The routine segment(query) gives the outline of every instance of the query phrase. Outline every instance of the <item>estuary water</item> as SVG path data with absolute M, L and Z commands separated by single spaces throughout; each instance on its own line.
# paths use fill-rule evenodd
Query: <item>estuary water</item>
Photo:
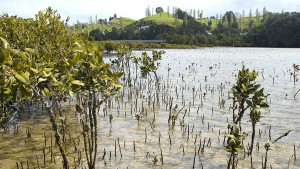
M 165 49 L 157 73 L 160 80 L 159 92 L 154 83 L 154 74 L 145 79 L 141 78 L 139 73 L 135 77 L 135 64 L 131 62 L 131 88 L 125 83 L 119 97 L 110 98 L 109 104 L 100 108 L 98 119 L 98 147 L 97 168 L 194 168 L 226 168 L 229 155 L 223 148 L 226 143 L 224 137 L 228 130 L 228 125 L 232 124 L 232 96 L 231 89 L 236 80 L 237 73 L 244 66 L 249 69 L 259 71 L 259 75 L 256 81 L 264 88 L 264 93 L 269 95 L 267 99 L 270 107 L 261 111 L 262 117 L 256 126 L 256 134 L 253 153 L 253 168 L 260 168 L 265 154 L 264 144 L 269 140 L 273 141 L 291 129 L 289 134 L 271 145 L 272 150 L 268 152 L 267 168 L 300 168 L 299 154 L 294 160 L 294 146 L 298 155 L 300 151 L 300 93 L 294 98 L 295 93 L 300 89 L 300 81 L 296 80 L 294 85 L 293 64 L 300 64 L 300 49 L 266 48 L 230 48 L 218 47 L 216 48 L 182 49 Z M 55 161 L 51 157 L 47 147 L 45 164 L 42 162 L 44 143 L 48 148 L 53 134 L 49 116 L 41 114 L 35 117 L 29 115 L 19 121 L 19 135 L 5 134 L 0 136 L 0 168 L 15 168 L 17 162 L 29 163 L 30 166 L 49 168 L 61 168 L 61 157 L 57 148 L 54 152 Z M 70 145 L 77 144 L 82 153 L 83 164 L 79 166 L 85 168 L 86 164 L 84 157 L 82 136 L 78 116 L 74 116 L 75 101 L 70 105 L 66 104 L 66 116 L 70 122 L 67 129 L 72 135 L 73 139 L 67 139 Z M 249 110 L 242 118 L 242 132 L 249 134 L 244 143 L 246 152 L 251 139 L 251 124 L 249 120 Z M 237 168 L 250 168 L 250 157 L 242 151 L 238 156 L 238 163 Z M 76 161 L 79 153 L 67 147 L 67 152 L 71 161 Z M 146 52 L 151 55 L 151 50 L 146 51 L 133 51 L 133 55 L 140 57 L 142 52 Z M 32 138 L 27 140 L 26 133 L 31 127 Z M 170 106 L 173 123 L 169 121 Z M 129 70 L 126 70 L 124 77 L 128 77 Z M 107 61 L 114 58 L 106 58 Z M 110 123 L 109 117 L 113 117 Z
M 162 89 L 160 93 L 161 103 L 159 108 L 155 108 L 155 123 L 149 124 L 154 120 L 152 107 L 146 104 L 149 93 L 140 91 L 145 99 L 138 99 L 139 110 L 135 111 L 134 104 L 128 99 L 116 109 L 109 110 L 115 117 L 110 127 L 108 118 L 103 116 L 101 120 L 102 125 L 99 144 L 108 151 L 114 152 L 115 142 L 118 138 L 125 149 L 122 158 L 117 156 L 112 162 L 105 164 L 109 168 L 153 168 L 192 168 L 193 164 L 197 168 L 226 168 L 229 157 L 229 153 L 223 150 L 223 143 L 228 124 L 232 124 L 232 112 L 229 108 L 232 103 L 231 87 L 236 81 L 237 72 L 244 66 L 249 69 L 259 71 L 259 75 L 256 81 L 264 88 L 265 94 L 269 94 L 268 98 L 269 108 L 261 111 L 263 116 L 257 124 L 256 129 L 255 146 L 253 152 L 253 164 L 255 168 L 261 167 L 262 158 L 265 154 L 264 144 L 271 138 L 271 142 L 289 130 L 291 130 L 288 136 L 284 137 L 272 145 L 272 150 L 269 151 L 267 167 L 280 168 L 300 168 L 299 159 L 294 162 L 294 146 L 299 152 L 300 144 L 300 94 L 293 97 L 300 87 L 300 82 L 296 81 L 294 86 L 293 69 L 293 63 L 300 64 L 300 49 L 268 48 L 227 48 L 219 47 L 215 48 L 185 49 L 166 49 L 157 72 L 160 78 Z M 179 109 L 183 109 L 179 114 L 174 128 L 170 128 L 168 124 L 169 108 L 161 102 L 169 102 L 173 97 L 173 108 L 176 103 Z M 246 112 L 242 120 L 242 131 L 249 134 L 244 142 L 245 148 L 250 144 L 251 134 L 251 124 L 249 120 L 249 112 Z M 238 168 L 250 168 L 250 158 L 242 152 L 239 156 Z M 136 113 L 145 117 L 138 121 L 134 116 Z M 143 51 L 134 51 L 133 55 L 140 56 Z M 141 109 L 142 104 L 147 111 L 146 116 Z M 199 149 L 200 143 L 202 147 L 205 142 L 204 150 Z M 224 100 L 224 105 L 220 106 L 220 100 Z M 162 151 L 164 164 L 160 160 Z M 136 152 L 132 149 L 135 141 Z M 195 149 L 197 150 L 196 156 L 194 164 Z M 193 88 L 195 88 L 193 105 Z M 152 51 L 146 51 L 150 56 Z M 133 115 L 130 115 L 131 109 L 133 109 Z M 100 155 L 104 150 L 99 150 Z M 125 87 L 125 92 L 129 89 Z M 154 162 L 156 158 L 159 162 Z

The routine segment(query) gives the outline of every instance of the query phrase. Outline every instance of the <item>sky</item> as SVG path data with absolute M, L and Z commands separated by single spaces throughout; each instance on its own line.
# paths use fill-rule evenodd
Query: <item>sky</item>
M 261 14 L 264 6 L 269 12 L 281 12 L 282 10 L 286 12 L 300 12 L 300 0 L 0 0 L 0 15 L 7 13 L 10 15 L 15 15 L 26 18 L 34 18 L 34 16 L 38 11 L 43 10 L 50 6 L 54 9 L 65 19 L 69 16 L 70 18 L 69 24 L 72 24 L 78 20 L 81 22 L 88 22 L 91 15 L 94 19 L 97 14 L 98 19 L 103 18 L 101 19 L 108 18 L 116 13 L 118 17 L 128 17 L 136 20 L 145 17 L 145 9 L 149 6 L 151 10 L 159 6 L 163 8 L 166 13 L 168 5 L 171 13 L 174 6 L 184 10 L 190 11 L 190 9 L 203 10 L 204 17 L 216 16 L 216 14 L 225 14 L 226 11 L 230 11 L 242 13 L 244 9 L 246 16 L 249 14 L 249 10 L 252 9 L 252 14 L 255 15 L 256 8 L 257 10 L 258 8 Z

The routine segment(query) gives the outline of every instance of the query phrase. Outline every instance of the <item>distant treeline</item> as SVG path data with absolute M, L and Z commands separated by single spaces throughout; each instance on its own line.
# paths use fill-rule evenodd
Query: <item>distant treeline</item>
M 284 13 L 280 14 L 276 13 L 270 13 L 270 16 L 267 21 L 258 25 L 254 25 L 252 29 L 248 32 L 243 40 L 248 43 L 249 43 L 254 46 L 273 47 L 300 47 L 300 13 Z
M 246 25 L 240 24 L 242 18 L 236 18 L 235 14 L 232 11 L 226 12 L 222 19 L 219 19 L 216 27 L 213 30 L 209 21 L 207 26 L 207 24 L 199 22 L 182 10 L 178 9 L 176 18 L 184 20 L 183 24 L 181 25 L 172 26 L 164 24 L 158 24 L 154 21 L 145 21 L 141 20 L 127 26 L 122 29 L 113 28 L 111 32 L 107 31 L 103 32 L 98 29 L 92 30 L 89 35 L 90 40 L 100 41 L 115 40 L 135 40 L 139 39 L 148 40 L 160 40 L 165 39 L 169 44 L 206 46 L 246 46 L 269 47 L 300 47 L 300 13 L 293 12 L 293 13 L 286 12 L 278 13 L 264 12 L 262 21 L 256 22 L 250 18 Z

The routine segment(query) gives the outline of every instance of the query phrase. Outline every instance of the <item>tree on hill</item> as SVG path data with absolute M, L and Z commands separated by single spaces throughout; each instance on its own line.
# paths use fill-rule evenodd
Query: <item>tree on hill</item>
M 269 14 L 265 6 L 263 9 L 263 22 L 266 22 L 268 20 Z
M 226 18 L 228 22 L 228 25 L 230 25 L 236 22 L 236 17 L 234 13 L 232 12 L 234 11 L 227 11 L 223 17 L 222 18 L 222 19 L 224 23 Z
M 153 23 L 155 24 L 150 25 L 148 30 L 145 32 L 144 33 L 144 38 L 150 40 L 155 40 L 159 34 L 163 34 L 166 33 L 170 34 L 174 34 L 176 33 L 176 29 L 174 27 L 167 25 L 163 24 L 159 24 Z
M 243 17 L 242 22 L 245 22 L 245 10 L 243 8 L 243 12 L 242 17 Z
M 100 41 L 104 40 L 104 36 L 102 32 L 101 33 L 100 29 L 95 29 L 91 31 L 89 35 L 89 36 L 94 38 L 92 39 L 96 41 Z
M 201 10 L 200 17 L 201 21 L 203 18 L 203 10 Z
M 243 30 L 243 23 L 242 19 L 244 18 L 240 17 L 239 20 L 239 29 Z
M 151 13 L 149 5 L 146 9 L 145 13 L 146 17 L 152 16 L 151 15 Z
M 184 35 L 189 35 L 196 36 L 196 35 L 205 33 L 206 30 L 209 30 L 209 27 L 205 24 L 203 24 L 194 20 L 195 19 L 190 19 L 189 21 L 188 19 L 188 24 L 186 25 L 182 25 L 178 31 L 179 34 Z
M 233 19 L 234 15 L 232 13 L 230 16 L 230 20 L 229 20 L 231 25 L 232 24 L 234 23 L 234 17 Z
M 157 7 L 156 10 L 157 15 L 158 14 L 165 11 L 163 9 L 162 7 Z
M 186 13 L 187 15 L 187 12 L 183 11 L 179 8 L 178 7 L 176 14 L 177 12 L 178 18 L 179 19 L 180 19 L 184 20 L 185 14 Z M 187 20 L 193 19 L 192 18 L 192 16 L 188 15 L 187 16 Z
M 210 19 L 208 23 L 209 31 L 211 29 L 212 25 L 212 21 Z
M 259 24 L 260 20 L 260 12 L 258 11 L 258 7 L 256 10 L 256 20 Z
M 250 9 L 249 14 L 249 26 L 250 30 L 253 24 L 252 15 L 252 9 Z
M 187 25 L 187 13 L 185 11 L 184 18 L 184 25 Z
M 227 15 L 225 15 L 223 21 L 223 25 L 224 27 L 228 27 L 229 25 L 229 23 Z
M 178 15 L 177 8 L 174 16 L 175 16 L 175 27 L 178 28 L 179 26 L 178 19 Z
M 122 32 L 124 29 L 123 18 L 121 16 L 120 18 L 120 25 Z
M 114 40 L 118 39 L 119 35 L 117 28 L 113 27 L 111 32 L 107 32 L 106 35 L 107 39 L 110 40 Z
M 221 19 L 223 21 L 218 23 L 216 28 L 212 31 L 214 33 L 212 34 L 218 35 L 220 41 L 224 36 L 228 36 L 239 35 L 240 31 L 238 27 L 238 23 L 237 23 L 235 14 L 231 11 L 227 11 Z M 224 44 L 228 44 L 227 42 Z M 232 42 L 232 39 L 231 40 Z

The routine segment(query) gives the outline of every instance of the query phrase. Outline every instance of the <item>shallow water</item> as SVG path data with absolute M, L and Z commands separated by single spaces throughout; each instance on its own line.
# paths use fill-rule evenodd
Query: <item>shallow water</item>
M 261 168 L 261 158 L 265 155 L 264 144 L 269 138 L 269 129 L 271 125 L 271 140 L 274 140 L 289 130 L 292 130 L 287 137 L 281 139 L 272 146 L 272 150 L 268 152 L 268 169 L 271 164 L 273 168 L 300 168 L 299 156 L 295 163 L 292 156 L 294 152 L 293 145 L 296 144 L 296 151 L 300 152 L 300 124 L 300 92 L 294 100 L 294 95 L 300 87 L 300 82 L 293 83 L 293 79 L 291 75 L 293 63 L 300 64 L 300 49 L 260 48 L 203 48 L 199 49 L 168 49 L 162 58 L 161 65 L 158 70 L 158 74 L 161 80 L 160 102 L 160 106 L 155 105 L 155 110 L 153 110 L 153 96 L 148 106 L 149 91 L 152 97 L 156 91 L 154 85 L 148 88 L 147 79 L 138 78 L 133 91 L 133 99 L 128 99 L 129 87 L 124 87 L 124 97 L 111 98 L 113 106 L 108 110 L 107 115 L 102 111 L 105 106 L 101 107 L 98 124 L 98 158 L 97 168 L 192 168 L 196 149 L 195 168 L 226 168 L 229 155 L 223 148 L 223 141 L 227 126 L 232 120 L 232 112 L 228 109 L 232 103 L 230 91 L 232 86 L 235 82 L 235 76 L 241 68 L 243 64 L 251 70 L 254 69 L 260 72 L 257 82 L 262 84 L 266 94 L 270 94 L 268 101 L 270 108 L 261 111 L 263 116 L 257 126 L 255 142 L 259 142 L 260 151 L 254 149 L 253 160 L 255 168 Z M 16 150 L 25 152 L 17 156 L 13 155 L 1 160 L 14 166 L 16 161 L 34 160 L 35 155 L 27 159 L 28 153 L 33 150 L 29 146 Z M 173 109 L 176 103 L 179 109 L 183 108 L 179 114 L 174 128 L 168 126 L 169 106 L 165 104 L 173 97 Z M 251 125 L 249 121 L 249 111 L 244 116 L 242 122 L 242 130 L 250 135 L 243 142 L 245 146 L 250 142 L 251 132 Z M 239 155 L 238 168 L 250 168 L 250 159 L 242 153 Z M 38 123 L 38 119 L 28 119 L 20 123 L 20 126 L 26 126 Z M 43 127 L 51 130 L 49 120 L 46 116 L 40 123 L 48 124 Z M 41 138 L 37 139 L 41 141 L 39 148 L 40 152 L 43 142 L 43 132 L 39 132 Z M 205 146 L 203 152 L 198 153 L 199 144 L 203 145 L 205 139 Z M 220 98 L 225 100 L 225 105 L 220 107 L 219 102 Z M 2 143 L 8 136 L 2 134 L 0 138 Z M 108 114 L 112 114 L 114 118 L 111 125 Z M 131 64 L 132 77 L 134 77 L 135 67 Z M 140 56 L 142 51 L 133 51 L 134 55 Z M 135 114 L 142 115 L 141 121 L 136 119 Z M 6 140 L 5 144 L 0 145 L 0 148 L 12 142 Z M 195 99 L 193 104 L 193 86 L 195 90 Z M 19 139 L 25 139 L 24 130 Z M 49 163 L 46 168 L 58 166 Z M 258 135 L 259 128 L 262 132 L 261 139 Z M 15 141 L 18 137 L 8 137 Z M 168 68 L 171 68 L 168 81 Z M 75 123 L 74 128 L 81 129 Z M 163 165 L 161 158 L 161 150 L 163 155 Z M 179 123 L 184 119 L 184 126 Z M 102 160 L 105 148 L 106 155 Z M 207 146 L 208 140 L 212 143 Z M 178 97 L 175 92 L 177 87 Z M 137 111 L 135 104 L 137 100 Z M 201 99 L 204 104 L 201 106 Z M 115 149 L 115 142 L 118 147 Z M 161 136 L 159 144 L 159 134 Z M 152 161 L 156 158 L 157 162 Z
M 149 113 L 138 123 L 134 116 L 135 110 L 131 117 L 130 101 L 126 100 L 127 107 L 120 105 L 119 110 L 114 109 L 110 110 L 115 117 L 111 128 L 107 117 L 102 116 L 100 120 L 101 125 L 99 137 L 101 137 L 99 145 L 114 154 L 114 140 L 120 138 L 121 145 L 126 144 L 122 159 L 118 154 L 116 160 L 113 155 L 112 161 L 105 166 L 111 168 L 119 167 L 140 168 L 192 168 L 195 148 L 198 150 L 200 141 L 211 139 L 211 146 L 205 148 L 204 152 L 196 155 L 195 167 L 200 168 L 202 164 L 204 168 L 226 168 L 227 164 L 228 154 L 223 148 L 223 141 L 224 135 L 227 130 L 227 118 L 231 123 L 232 115 L 228 108 L 232 102 L 228 97 L 228 93 L 235 82 L 235 76 L 241 68 L 243 64 L 251 70 L 254 69 L 260 72 L 257 82 L 262 84 L 266 94 L 270 94 L 268 101 L 270 108 L 262 111 L 263 116 L 257 126 L 255 143 L 259 141 L 260 151 L 254 150 L 253 159 L 255 168 L 261 167 L 261 159 L 265 152 L 263 145 L 269 138 L 269 129 L 271 125 L 271 140 L 274 140 L 289 130 L 292 130 L 288 136 L 281 139 L 272 146 L 273 150 L 269 151 L 268 167 L 279 168 L 299 168 L 299 161 L 289 160 L 294 153 L 293 144 L 297 145 L 295 150 L 299 151 L 300 135 L 299 123 L 300 115 L 299 95 L 294 99 L 294 95 L 300 87 L 299 82 L 294 83 L 291 75 L 293 63 L 300 64 L 300 49 L 248 48 L 200 48 L 202 49 L 172 50 L 165 50 L 158 73 L 163 85 L 167 86 L 167 68 L 171 68 L 169 77 L 170 88 L 160 92 L 160 98 L 165 92 L 168 97 L 174 97 L 173 105 L 178 104 L 178 108 L 182 108 L 182 88 L 185 88 L 183 92 L 185 103 L 185 108 L 179 115 L 179 119 L 183 118 L 184 110 L 188 109 L 184 122 L 194 132 L 189 135 L 182 130 L 178 119 L 174 129 L 168 128 L 168 118 L 169 112 L 162 103 L 155 111 L 156 119 L 152 130 L 149 122 L 153 120 L 152 105 L 147 108 L 147 100 L 142 101 Z M 244 145 L 250 143 L 251 131 L 251 125 L 249 121 L 249 111 L 243 118 L 242 130 L 249 134 Z M 238 168 L 250 168 L 250 159 L 242 153 L 239 157 Z M 192 101 L 192 90 L 194 86 L 197 93 L 194 106 L 189 106 Z M 204 92 L 208 93 L 203 100 L 203 106 L 197 111 L 201 101 L 200 96 Z M 225 100 L 224 108 L 219 107 L 219 97 Z M 137 153 L 133 153 L 133 141 L 136 141 Z M 160 146 L 163 152 L 164 164 L 161 163 Z M 176 85 L 179 95 L 177 100 L 175 92 Z M 157 142 L 161 131 L 161 145 Z M 259 128 L 263 135 L 259 139 L 258 132 Z M 158 162 L 154 164 L 153 159 L 157 155 Z M 142 51 L 135 51 L 134 55 L 140 55 Z M 147 134 L 147 142 L 145 145 L 145 127 Z M 220 89 L 221 83 L 224 87 L 222 95 Z M 203 125 L 201 118 L 204 114 L 205 118 Z M 171 138 L 172 146 L 169 142 L 169 133 Z M 145 99 L 149 94 L 144 91 Z M 141 107 L 141 98 L 137 104 Z M 208 131 L 208 122 L 211 127 Z M 99 150 L 100 155 L 104 150 Z M 194 143 L 197 135 L 196 145 Z M 213 88 L 214 93 L 210 93 Z M 146 157 L 149 152 L 150 157 Z M 204 80 L 207 75 L 207 81 Z M 103 167 L 100 162 L 99 166 Z
M 17 118 L 15 118 L 18 127 L 15 131 L 12 125 L 8 134 L 1 133 L 0 138 L 0 168 L 3 169 L 17 168 L 17 162 L 19 168 L 51 168 L 55 169 L 58 168 L 62 168 L 62 158 L 59 151 L 58 147 L 55 143 L 54 133 L 50 121 L 49 115 L 39 107 L 39 109 L 37 105 L 33 105 L 30 109 L 25 109 L 23 113 Z M 63 113 L 66 118 L 67 116 L 66 125 L 66 142 L 65 146 L 68 157 L 71 163 L 70 166 L 73 166 L 72 161 L 75 156 L 77 159 L 77 152 L 74 151 L 74 141 L 77 143 L 79 139 L 83 140 L 80 136 L 81 127 L 79 123 L 77 123 L 77 119 L 74 115 L 74 105 L 70 105 L 66 102 L 63 107 Z M 61 128 L 61 124 L 58 117 L 56 120 L 58 127 Z M 30 138 L 28 138 L 27 132 L 28 128 L 30 132 Z M 44 160 L 43 150 L 45 147 L 45 164 L 43 158 Z M 82 147 L 77 145 L 77 147 L 80 151 Z M 51 143 L 52 145 L 52 159 L 51 156 Z

